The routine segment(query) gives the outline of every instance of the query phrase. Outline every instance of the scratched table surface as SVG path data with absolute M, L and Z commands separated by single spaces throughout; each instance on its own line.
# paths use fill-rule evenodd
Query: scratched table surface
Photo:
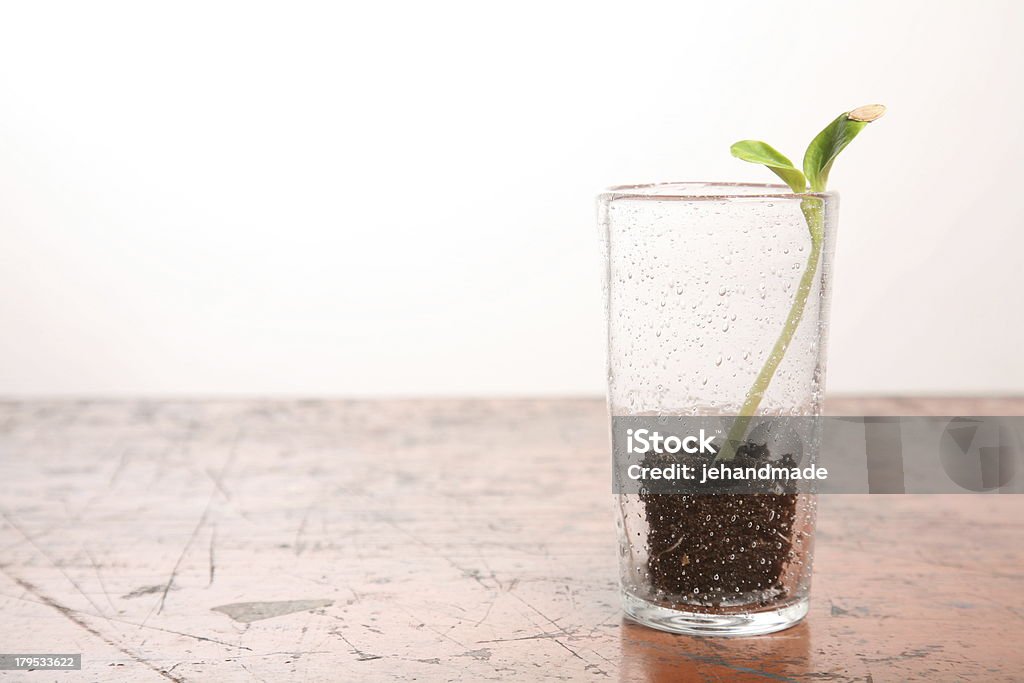
M 599 400 L 414 400 L 406 401 L 83 402 L 0 402 L 0 653 L 83 653 L 83 672 L 1 672 L 12 680 L 209 681 L 546 680 L 1021 681 L 1024 672 L 1024 496 L 830 496 L 821 498 L 811 613 L 800 626 L 774 635 L 743 639 L 702 639 L 659 633 L 624 621 L 619 610 L 605 407 Z M 832 400 L 829 411 L 844 414 L 1022 414 L 1023 400 Z

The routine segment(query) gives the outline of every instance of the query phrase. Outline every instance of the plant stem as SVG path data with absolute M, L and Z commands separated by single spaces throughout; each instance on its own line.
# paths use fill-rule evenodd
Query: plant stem
M 811 237 L 811 250 L 792 305 L 779 337 L 749 391 L 736 419 L 733 424 L 716 459 L 724 461 L 732 460 L 739 444 L 745 435 L 752 417 L 756 412 L 765 393 L 795 334 L 804 313 L 821 257 L 824 232 L 824 201 L 818 198 L 806 198 L 801 201 L 801 209 L 805 217 Z

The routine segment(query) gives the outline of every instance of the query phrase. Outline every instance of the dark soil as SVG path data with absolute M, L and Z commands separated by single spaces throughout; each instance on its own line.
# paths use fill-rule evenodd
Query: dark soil
M 743 599 L 743 594 L 755 593 L 762 607 L 783 602 L 787 598 L 783 577 L 793 552 L 793 528 L 797 515 L 798 495 L 789 492 L 743 493 L 722 492 L 702 495 L 641 493 L 648 524 L 649 573 L 652 586 L 670 602 L 696 603 L 713 607 L 731 599 Z M 741 466 L 765 464 L 771 457 L 764 446 L 748 443 L 739 447 L 734 463 Z

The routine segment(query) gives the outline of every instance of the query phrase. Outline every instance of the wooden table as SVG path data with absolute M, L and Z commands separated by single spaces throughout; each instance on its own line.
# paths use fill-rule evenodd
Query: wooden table
M 421 401 L 170 402 L 6 402 L 0 411 L 0 652 L 83 652 L 84 672 L 7 673 L 18 680 L 229 681 L 519 680 L 1018 681 L 1024 679 L 1024 496 L 832 496 L 821 498 L 811 615 L 803 624 L 782 633 L 750 639 L 701 639 L 664 634 L 624 622 L 619 611 L 605 410 L 600 400 Z M 918 401 L 833 401 L 832 412 L 879 414 L 1023 414 L 1024 401 Z

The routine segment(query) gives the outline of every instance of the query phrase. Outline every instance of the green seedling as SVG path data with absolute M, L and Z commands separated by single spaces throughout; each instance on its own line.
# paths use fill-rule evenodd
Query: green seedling
M 869 123 L 881 117 L 886 109 L 883 105 L 867 105 L 839 115 L 812 140 L 804 155 L 802 172 L 788 158 L 767 143 L 755 140 L 744 140 L 731 145 L 731 154 L 742 160 L 763 165 L 777 175 L 797 194 L 820 193 L 826 190 L 829 173 L 837 156 Z M 718 456 L 719 460 L 730 460 L 735 456 L 736 448 L 746 434 L 749 424 L 790 344 L 802 318 L 821 258 L 824 234 L 824 203 L 821 198 L 810 195 L 802 199 L 801 206 L 810 234 L 811 248 L 793 303 L 783 327 L 769 355 L 746 396 L 745 400 Z

